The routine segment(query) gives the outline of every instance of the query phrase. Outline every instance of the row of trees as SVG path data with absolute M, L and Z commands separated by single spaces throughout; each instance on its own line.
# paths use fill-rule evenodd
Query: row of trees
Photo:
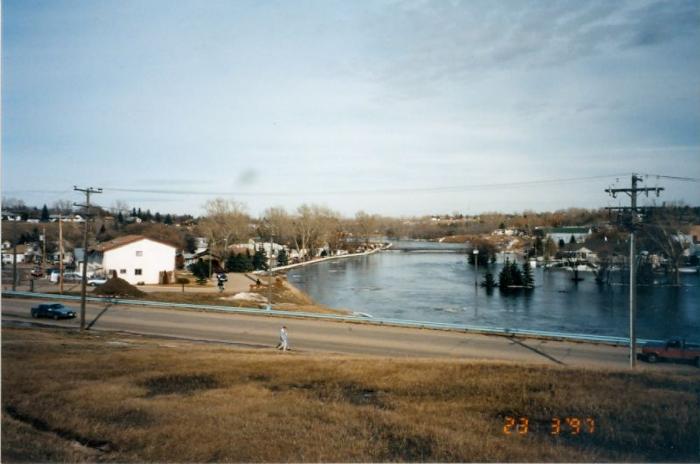
M 502 291 L 506 292 L 510 292 L 522 290 L 532 290 L 534 287 L 534 279 L 532 269 L 528 261 L 525 261 L 521 269 L 515 261 L 507 260 L 498 277 L 498 282 L 496 282 L 492 273 L 487 272 L 481 286 L 490 289 L 497 287 Z
M 320 248 L 327 246 L 332 254 L 338 249 L 347 249 L 368 244 L 373 235 L 383 233 L 379 229 L 380 217 L 359 211 L 353 219 L 344 219 L 339 212 L 324 206 L 303 204 L 293 214 L 280 207 L 268 208 L 260 220 L 255 221 L 249 216 L 241 203 L 222 199 L 209 200 L 205 205 L 205 216 L 199 220 L 197 230 L 208 239 L 210 249 L 215 256 L 225 256 L 230 245 L 244 242 L 253 237 L 257 237 L 264 241 L 272 241 L 286 245 L 296 250 L 301 255 L 314 256 Z

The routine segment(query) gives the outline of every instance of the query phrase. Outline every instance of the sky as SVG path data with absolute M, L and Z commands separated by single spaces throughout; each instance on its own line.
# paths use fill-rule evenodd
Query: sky
M 243 203 L 256 216 L 272 205 L 292 210 L 302 203 L 319 203 L 351 216 L 358 210 L 395 216 L 459 212 L 550 210 L 571 207 L 602 207 L 628 203 L 605 194 L 606 186 L 626 187 L 632 172 L 648 174 L 645 185 L 666 187 L 660 198 L 641 201 L 700 203 L 700 1 L 381 1 L 86 0 L 82 1 L 4 0 L 2 14 L 2 195 L 38 205 L 61 199 L 83 201 L 72 186 L 104 188 L 93 200 L 107 208 L 119 201 L 154 211 L 200 215 L 205 201 L 218 196 Z M 658 174 L 694 178 L 695 182 L 658 178 Z

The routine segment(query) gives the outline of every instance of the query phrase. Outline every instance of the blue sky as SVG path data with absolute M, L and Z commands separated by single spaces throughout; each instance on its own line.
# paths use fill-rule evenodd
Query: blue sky
M 106 188 L 96 200 L 107 208 L 117 200 L 163 212 L 200 214 L 203 202 L 217 195 L 244 202 L 253 215 L 272 205 L 292 209 L 303 202 L 321 203 L 350 215 L 358 210 L 395 215 L 459 212 L 550 210 L 572 206 L 595 207 L 617 204 L 602 191 L 621 173 L 639 172 L 700 178 L 700 1 L 544 1 L 462 2 L 440 1 L 184 1 L 178 0 L 10 1 L 3 1 L 2 46 L 2 195 L 22 198 L 29 204 L 50 204 L 57 199 L 80 200 L 72 185 Z M 668 188 L 660 200 L 700 204 L 698 183 L 651 178 L 647 182 Z M 611 176 L 591 181 L 510 188 L 421 190 L 449 186 L 469 186 L 589 176 Z

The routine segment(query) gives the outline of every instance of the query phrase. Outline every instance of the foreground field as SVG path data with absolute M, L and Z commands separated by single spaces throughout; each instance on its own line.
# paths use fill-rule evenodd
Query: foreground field
M 631 460 L 697 461 L 700 456 L 700 384 L 696 374 L 640 374 L 471 362 L 307 355 L 266 351 L 244 351 L 225 347 L 102 333 L 80 334 L 71 330 L 3 329 L 2 356 L 2 462 L 33 461 L 449 461 L 586 461 Z M 561 418 L 559 434 L 554 435 L 554 418 Z

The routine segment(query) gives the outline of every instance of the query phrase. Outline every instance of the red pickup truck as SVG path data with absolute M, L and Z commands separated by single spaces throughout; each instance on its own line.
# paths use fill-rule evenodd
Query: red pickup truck
M 651 363 L 661 359 L 677 361 L 690 361 L 700 368 L 700 344 L 690 343 L 685 340 L 676 338 L 672 338 L 667 341 L 662 343 L 656 342 L 650 342 L 645 344 L 642 348 L 642 358 Z

